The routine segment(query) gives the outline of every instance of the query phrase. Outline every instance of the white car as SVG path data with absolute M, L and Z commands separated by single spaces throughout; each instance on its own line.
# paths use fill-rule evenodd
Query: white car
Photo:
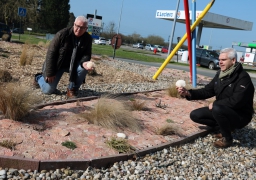
M 105 38 L 102 38 L 94 40 L 94 43 L 97 44 L 102 45 L 106 45 L 106 39 Z
M 184 49 L 180 49 L 177 51 L 178 55 L 182 56 L 184 51 L 186 50 Z
M 138 48 L 143 49 L 144 47 L 142 43 L 135 43 L 137 44 L 133 44 L 132 47 L 134 48 Z

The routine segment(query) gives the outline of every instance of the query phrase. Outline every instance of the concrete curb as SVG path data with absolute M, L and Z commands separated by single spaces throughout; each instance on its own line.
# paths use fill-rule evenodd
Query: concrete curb
M 178 146 L 191 142 L 197 138 L 205 136 L 211 132 L 211 128 L 207 130 L 200 130 L 199 132 L 191 134 L 189 136 L 181 138 L 177 140 L 161 144 L 157 146 L 152 147 L 141 150 L 134 153 L 126 154 L 121 154 L 114 156 L 110 156 L 99 158 L 92 159 L 88 159 L 80 160 L 82 159 L 52 160 L 37 160 L 25 158 L 2 156 L 0 156 L 0 167 L 9 168 L 22 169 L 29 170 L 27 169 L 40 171 L 45 170 L 52 170 L 69 167 L 70 169 L 77 170 L 86 170 L 89 166 L 97 168 L 105 167 L 106 168 L 118 161 L 126 161 L 130 159 L 134 159 L 162 150 L 166 148 Z

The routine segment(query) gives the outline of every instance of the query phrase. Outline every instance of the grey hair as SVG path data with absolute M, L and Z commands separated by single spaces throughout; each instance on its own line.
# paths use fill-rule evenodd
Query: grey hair
M 77 18 L 76 16 L 75 23 L 77 20 L 82 21 L 87 27 L 88 22 L 86 17 L 84 16 L 78 16 Z
M 221 50 L 220 53 L 220 54 L 223 53 L 227 53 L 229 59 L 234 59 L 234 57 L 237 62 L 237 53 L 235 49 L 231 48 L 225 48 Z

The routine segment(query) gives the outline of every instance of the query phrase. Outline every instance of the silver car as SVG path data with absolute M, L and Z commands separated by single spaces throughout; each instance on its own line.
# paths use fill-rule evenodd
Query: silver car
M 141 43 L 135 43 L 137 44 L 132 44 L 134 45 L 131 47 L 136 48 L 144 49 L 144 45 Z
M 150 44 L 146 44 L 145 49 L 146 50 L 153 51 L 155 47 L 154 45 Z

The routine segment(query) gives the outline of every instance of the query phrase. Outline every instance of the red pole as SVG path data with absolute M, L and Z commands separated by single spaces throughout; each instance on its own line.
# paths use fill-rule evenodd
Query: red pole
M 190 22 L 189 9 L 188 0 L 184 0 L 185 17 L 186 23 L 187 38 L 188 46 L 189 58 L 190 74 L 190 80 L 192 84 L 192 50 L 191 35 Z

